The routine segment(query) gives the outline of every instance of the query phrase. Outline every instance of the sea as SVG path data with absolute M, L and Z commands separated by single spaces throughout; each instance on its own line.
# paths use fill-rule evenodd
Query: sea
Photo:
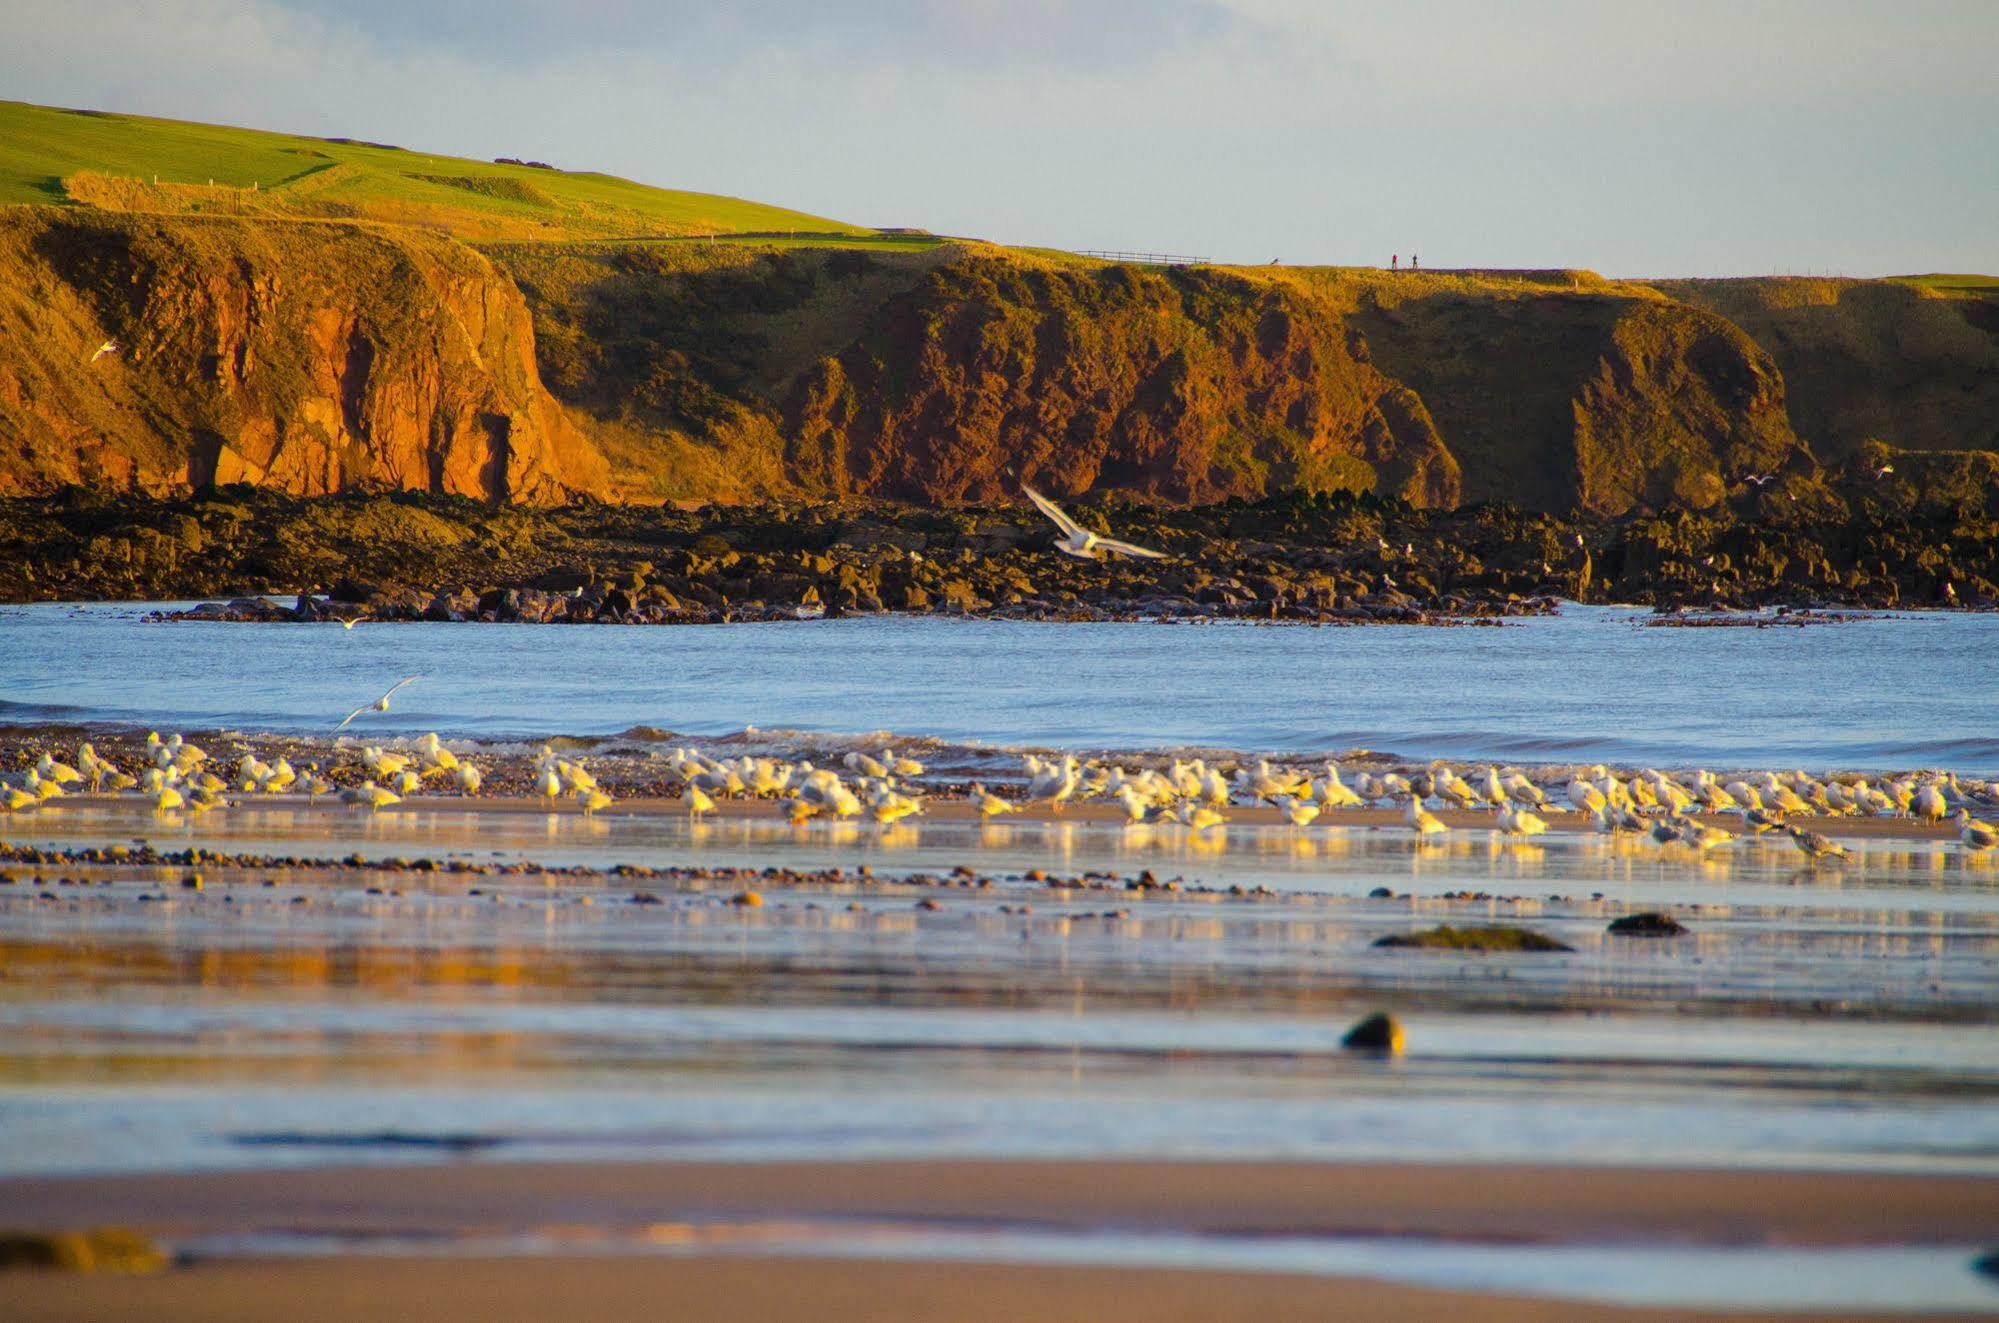
M 437 734 L 497 741 L 620 735 L 751 740 L 775 753 L 843 737 L 923 741 L 965 750 L 1187 751 L 1321 757 L 1365 749 L 1394 758 L 1588 765 L 1883 771 L 1940 767 L 1983 776 L 1999 773 L 1999 615 L 1897 612 L 1798 626 L 1773 613 L 1748 626 L 1658 627 L 1650 610 L 1568 605 L 1559 614 L 1479 627 L 1014 622 L 901 616 L 677 627 L 400 623 L 282 625 L 154 620 L 180 603 L 0 607 L 0 724 L 83 724 L 321 734 L 407 676 L 418 680 L 349 728 L 357 736 Z

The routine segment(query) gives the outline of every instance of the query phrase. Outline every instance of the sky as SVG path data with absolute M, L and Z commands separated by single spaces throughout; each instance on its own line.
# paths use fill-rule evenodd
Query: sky
M 0 98 L 379 140 L 458 156 L 518 157 L 775 203 L 866 225 L 910 225 L 1008 243 L 1178 253 L 1220 261 L 1375 264 L 1417 253 L 1427 267 L 1585 267 L 1618 276 L 1999 271 L 1999 0 L 956 0 L 431 0 L 0 0 Z

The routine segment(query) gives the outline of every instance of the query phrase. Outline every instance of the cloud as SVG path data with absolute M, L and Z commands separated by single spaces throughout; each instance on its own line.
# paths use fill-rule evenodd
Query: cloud
M 673 64 L 726 63 L 773 54 L 808 54 L 870 67 L 888 65 L 976 72 L 1024 65 L 1082 70 L 1129 66 L 1190 42 L 1213 40 L 1254 27 L 1258 21 L 1216 0 L 766 0 L 583 0 L 561 5 L 539 0 L 442 0 L 416 5 L 399 0 L 276 0 L 286 11 L 329 28 L 337 27 L 392 51 L 435 50 L 489 59 L 506 68 L 543 67 L 581 55 L 644 54 Z

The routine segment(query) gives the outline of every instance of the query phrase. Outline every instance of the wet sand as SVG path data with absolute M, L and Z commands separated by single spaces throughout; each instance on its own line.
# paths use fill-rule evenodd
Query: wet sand
M 1270 1230 L 1510 1239 L 1666 1239 L 1804 1245 L 1977 1242 L 1999 1235 L 1999 1177 L 1491 1164 L 909 1160 L 848 1162 L 488 1164 L 0 1179 L 0 1207 L 35 1210 L 51 1225 L 122 1222 L 179 1233 L 285 1224 L 352 1230 L 516 1226 L 547 1220 L 639 1224 L 666 1215 L 813 1216 L 1011 1220 L 1063 1225 L 1105 1224 L 1228 1232 Z
M 1303 1235 L 1481 1247 L 1955 1247 L 1999 1244 L 1999 1177 L 1617 1167 L 1154 1160 L 1149 1156 L 1120 1161 L 910 1159 L 821 1162 L 450 1163 L 419 1167 L 317 1167 L 304 1170 L 184 1172 L 122 1177 L 0 1178 L 0 1223 L 64 1227 L 134 1225 L 200 1251 L 194 1264 L 148 1280 L 0 1275 L 0 1317 L 34 1319 L 380 1319 L 486 1320 L 560 1315 L 612 1320 L 666 1317 L 791 1320 L 1089 1320 L 1431 1318 L 1463 1314 L 1503 1320 L 1758 1317 L 1756 1312 L 1639 1309 L 1561 1299 L 1441 1290 L 1356 1277 L 1195 1267 L 1123 1267 L 816 1256 L 782 1240 L 703 1253 L 631 1245 L 648 1228 L 702 1219 L 779 1222 L 785 1219 L 880 1220 L 965 1228 L 1021 1226 L 1077 1237 L 1111 1228 L 1233 1236 Z M 423 795 L 381 811 L 380 822 L 336 802 L 292 796 L 243 796 L 246 808 L 284 810 L 270 831 L 308 855 L 343 853 L 357 833 L 404 816 L 407 831 L 496 832 L 479 814 L 507 815 L 506 831 L 541 832 L 535 817 L 579 815 L 577 805 L 503 793 L 489 796 Z M 208 891 L 146 911 L 148 924 L 173 920 L 181 940 L 192 941 L 198 915 L 250 941 L 249 918 L 292 904 L 291 881 L 327 881 L 349 889 L 382 864 L 304 870 L 268 896 L 248 891 L 249 865 L 212 867 Z M 134 797 L 71 796 L 0 822 L 0 837 L 29 838 L 73 808 L 114 812 L 73 819 L 78 842 L 148 836 L 162 847 L 240 810 L 152 819 Z M 1702 914 L 1708 942 L 1686 969 L 1644 966 L 1648 995 L 1723 1007 L 1732 969 L 1756 957 L 1768 940 L 1744 917 L 1742 935 L 1723 946 L 1724 913 Z M 219 1238 L 246 1233 L 439 1236 L 435 1247 L 290 1258 L 219 1247 Z M 399 889 L 412 869 L 365 878 L 389 889 L 386 899 L 315 895 L 315 905 L 361 924 L 425 922 L 428 942 L 447 942 L 451 931 Z M 1351 840 L 1415 853 L 1399 810 L 1333 810 L 1297 835 L 1340 841 L 1343 831 L 1382 833 Z M 1885 818 L 1798 819 L 1831 836 L 1931 843 L 1954 838 L 1955 826 Z M 951 930 L 936 918 L 941 938 L 917 954 L 942 967 L 1005 938 L 1013 951 L 1024 924 L 988 932 L 970 918 Z M 997 822 L 1096 824 L 1095 836 L 1123 840 L 1116 807 L 1085 802 L 1054 811 L 1036 804 Z M 1364 956 L 1332 960 L 1310 957 L 1357 987 L 1391 987 L 1404 1002 L 1429 985 L 1399 966 L 1370 985 Z M 778 890 L 760 921 L 714 929 L 739 947 L 745 931 L 783 933 L 815 916 L 801 889 L 796 912 Z M 1598 1011 L 1631 996 L 1634 957 L 1618 952 L 1599 979 L 1576 994 Z M 686 805 L 635 786 L 599 818 L 685 819 Z M 734 800 L 718 805 L 716 819 L 771 824 L 740 831 L 790 841 L 779 803 Z M 918 821 L 958 825 L 940 837 L 980 838 L 970 805 L 940 790 Z M 1230 808 L 1239 846 L 1289 833 L 1274 808 Z M 647 895 L 657 932 L 698 953 L 716 946 L 706 929 L 668 925 L 683 910 Z M 1478 849 L 1496 826 L 1490 812 L 1442 811 L 1462 849 Z M 1296 933 L 1286 939 L 1302 946 L 1342 941 L 1367 951 L 1358 929 L 1348 934 Z M 1646 1162 L 1726 1161 L 1690 1154 L 1669 1144 L 1643 1150 Z M 490 1237 L 550 1235 L 533 1253 L 491 1248 Z M 1931 956 L 1919 972 L 1943 991 L 1956 991 L 1950 967 Z M 1550 813 L 1551 833 L 1590 832 L 1587 817 Z M 64 870 L 132 880 L 136 867 L 71 865 Z M 616 896 L 577 896 L 575 914 L 615 908 Z M 1500 993 L 1514 998 L 1541 986 L 1509 971 Z M 1676 845 L 1675 869 L 1696 869 L 1712 859 Z M 1494 878 L 1469 871 L 1442 875 L 1451 884 L 1494 885 Z M 17 910 L 25 924 L 84 924 L 79 920 L 30 918 L 25 887 Z M 1045 924 L 1062 916 L 1063 899 L 1036 897 Z M 1361 1153 L 1358 1133 L 1324 1152 L 1337 1159 Z M 820 818 L 797 830 L 800 840 L 831 837 Z M 843 828 L 871 841 L 879 830 L 864 816 Z M 1080 942 L 1063 957 L 1080 970 L 1090 950 Z M 118 893 L 102 902 L 113 919 L 128 898 Z M 1624 837 L 1651 858 L 1660 850 L 1646 838 Z M 1758 1004 L 1782 1001 L 1767 988 L 1751 987 Z M 1021 977 L 1010 965 L 1001 976 L 1016 996 Z M 1553 854 L 1595 849 L 1571 838 Z M 482 1237 L 487 1248 L 462 1249 L 451 1242 Z M 97 915 L 90 906 L 69 905 L 60 914 Z M 1883 977 L 1869 967 L 1866 987 L 1877 992 Z M 1129 983 L 1129 963 L 1104 966 Z M 1706 819 L 1737 831 L 1733 814 Z M 1315 1091 L 1309 1105 L 1323 1112 L 1328 1097 Z M 1539 899 L 1518 914 L 1543 918 Z M 1814 1311 L 1811 1318 L 1876 1317 Z M 368 906 L 407 905 L 378 917 Z M 1778 838 L 1789 880 L 1790 844 Z M 693 1076 L 659 1076 L 663 1088 Z M 1270 977 L 1242 974 L 1244 988 Z M 1799 905 L 1825 898 L 1801 891 Z M 1154 832 L 1194 834 L 1163 824 Z M 812 927 L 813 949 L 828 945 Z M 1538 1159 L 1541 1147 L 1513 1149 Z M 1588 885 L 1558 882 L 1583 895 Z
M 528 796 L 492 795 L 416 795 L 374 812 L 385 814 L 415 811 L 582 815 L 581 807 L 569 798 L 551 802 Z M 1793 816 L 1789 822 L 1827 835 L 1886 840 L 1955 840 L 1959 829 L 1953 821 L 1932 824 L 1909 818 Z M 1127 816 L 1115 805 L 1083 801 L 1055 810 L 1044 804 L 1022 804 L 1016 812 L 991 819 L 996 825 L 1054 822 L 1123 823 Z M 1402 809 L 1363 808 L 1326 810 L 1311 827 L 1294 829 L 1307 835 L 1332 829 L 1391 829 L 1407 827 Z M 233 801 L 241 805 L 359 816 L 365 812 L 324 796 L 312 801 L 301 795 L 245 795 Z M 618 799 L 596 816 L 687 816 L 687 805 L 676 797 L 636 796 Z M 781 820 L 787 811 L 784 802 L 765 800 L 720 800 L 706 818 Z M 978 816 L 968 800 L 937 797 L 926 799 L 920 818 L 949 822 L 976 821 Z M 59 811 L 65 806 L 105 808 L 128 807 L 139 801 L 132 796 L 74 794 L 24 812 Z M 1432 813 L 1455 831 L 1496 831 L 1493 812 L 1440 809 Z M 1236 805 L 1225 809 L 1229 822 L 1246 826 L 1284 826 L 1285 818 L 1273 807 Z M 1546 813 L 1550 832 L 1594 833 L 1593 821 L 1583 813 Z M 1742 827 L 1734 813 L 1689 815 L 1695 820 L 1735 831 Z M 874 822 L 864 814 L 845 822 L 872 827 Z M 829 816 L 811 818 L 806 827 L 834 822 Z M 1167 821 L 1150 826 L 1171 829 L 1178 825 Z M 310 833 L 300 832 L 301 842 L 310 841 Z M 10 819 L 0 814 L 0 828 Z
M 0 1280 L 0 1302 L 14 1317 L 56 1323 L 177 1323 L 270 1323 L 377 1323 L 385 1319 L 421 1319 L 428 1323 L 506 1323 L 511 1320 L 565 1318 L 605 1323 L 652 1323 L 656 1320 L 728 1320 L 735 1323 L 1275 1323 L 1370 1319 L 1393 1323 L 1462 1318 L 1514 1323 L 1780 1318 L 1852 1323 L 1907 1315 L 1851 1313 L 1775 1314 L 1644 1309 L 1427 1289 L 1355 1279 L 1205 1271 L 852 1261 L 774 1257 L 616 1260 L 570 1258 L 310 1260 L 213 1263 L 150 1279 L 25 1277 Z
M 920 1219 L 965 1225 L 1026 1222 L 1040 1229 L 1189 1229 L 1213 1235 L 1373 1235 L 1528 1245 L 1574 1241 L 1716 1245 L 1977 1245 L 1999 1225 L 1999 1179 L 1566 1167 L 1018 1161 L 883 1161 L 879 1163 L 622 1163 L 614 1165 L 472 1165 L 0 1181 L 0 1206 L 47 1226 L 125 1223 L 176 1238 L 247 1229 L 455 1235 L 650 1227 L 683 1219 Z M 335 1255 L 302 1259 L 205 1259 L 153 1279 L 0 1278 L 0 1302 L 21 1319 L 439 1319 L 537 1317 L 795 1319 L 1092 1319 L 1427 1319 L 1448 1313 L 1491 1319 L 1661 1319 L 1758 1315 L 1614 1307 L 1306 1275 L 745 1255 L 646 1257 L 562 1252 L 521 1257 Z
M 0 1205 L 48 1226 L 132 1224 L 173 1239 L 247 1229 L 450 1234 L 647 1227 L 684 1219 L 871 1218 L 977 1224 L 1031 1224 L 1042 1230 L 1179 1229 L 1217 1235 L 1292 1234 L 1401 1237 L 1529 1246 L 1569 1242 L 1751 1246 L 1978 1245 L 1999 1229 L 1999 1178 L 1570 1167 L 1206 1162 L 893 1161 L 857 1163 L 648 1163 L 367 1168 L 0 1181 Z M 1427 1318 L 1468 1310 L 1496 1319 L 1730 1317 L 1430 1290 L 1350 1278 L 1258 1273 L 819 1259 L 788 1254 L 681 1258 L 590 1255 L 586 1252 L 514 1257 L 368 1257 L 204 1260 L 150 1280 L 0 1277 L 0 1299 L 20 1318 L 498 1319 L 553 1314 L 609 1319 L 669 1316 L 747 1319 L 1210 1319 Z

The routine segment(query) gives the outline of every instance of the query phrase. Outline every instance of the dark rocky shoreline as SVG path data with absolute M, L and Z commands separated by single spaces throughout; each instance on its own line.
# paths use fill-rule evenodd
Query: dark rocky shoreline
M 1816 520 L 1799 511 L 1653 516 L 1614 521 L 1533 514 L 1493 504 L 1430 512 L 1369 495 L 1294 495 L 1184 509 L 1119 502 L 1077 507 L 1083 523 L 1171 553 L 1171 561 L 1078 561 L 1051 550 L 1049 524 L 1023 507 L 947 510 L 852 504 L 680 508 L 586 505 L 537 510 L 407 493 L 302 499 L 246 488 L 224 488 L 170 501 L 69 492 L 49 499 L 0 501 L 0 600 L 218 600 L 174 618 L 283 621 L 432 620 L 681 624 L 905 613 L 1048 620 L 1225 619 L 1327 623 L 1489 623 L 1552 611 L 1557 600 L 1618 601 L 1720 613 L 1775 606 L 1822 611 L 1908 607 L 1999 609 L 1999 521 L 1981 511 L 1841 511 Z

